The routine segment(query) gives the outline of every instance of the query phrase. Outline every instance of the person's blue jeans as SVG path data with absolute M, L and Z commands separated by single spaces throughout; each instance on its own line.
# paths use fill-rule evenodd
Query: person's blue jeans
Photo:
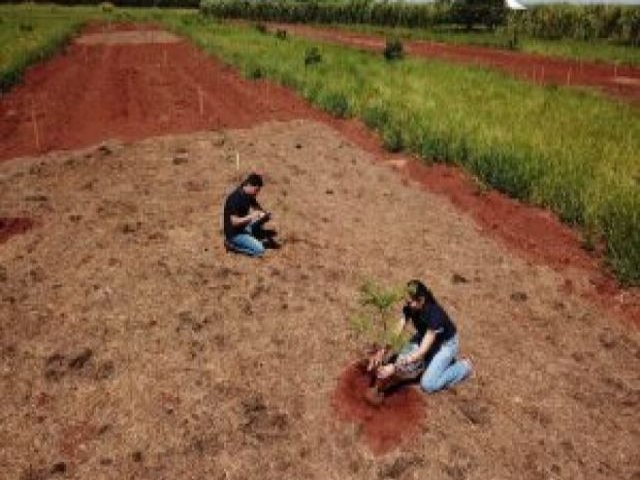
M 258 257 L 264 254 L 265 248 L 261 242 L 254 236 L 253 227 L 254 223 L 247 225 L 243 233 L 234 236 L 227 239 L 231 247 L 238 252 L 246 254 L 250 256 Z
M 459 342 L 458 337 L 456 334 L 453 338 L 442 344 L 431 360 L 421 378 L 420 384 L 423 390 L 432 393 L 452 386 L 461 381 L 469 375 L 471 371 L 471 366 L 468 361 L 460 360 L 454 361 L 459 351 Z

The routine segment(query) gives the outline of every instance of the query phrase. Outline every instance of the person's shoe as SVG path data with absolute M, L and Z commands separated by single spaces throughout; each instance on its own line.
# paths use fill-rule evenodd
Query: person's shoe
M 464 379 L 468 379 L 472 377 L 474 373 L 474 369 L 472 361 L 468 358 L 464 359 L 460 361 L 465 364 L 467 368 L 466 369 L 466 373 L 464 377 Z
M 264 248 L 271 249 L 279 249 L 281 248 L 281 244 L 274 239 L 272 238 L 268 238 L 261 241 Z

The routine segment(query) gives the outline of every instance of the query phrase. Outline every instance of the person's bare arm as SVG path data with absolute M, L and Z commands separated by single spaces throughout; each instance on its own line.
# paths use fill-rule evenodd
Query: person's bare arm
M 411 363 L 419 361 L 423 359 L 435 340 L 436 336 L 435 331 L 431 330 L 427 330 L 423 338 L 417 351 L 403 358 L 403 363 Z
M 233 226 L 237 227 L 245 225 L 257 220 L 264 214 L 258 211 L 250 211 L 247 215 L 242 217 L 234 215 L 230 215 L 230 219 Z

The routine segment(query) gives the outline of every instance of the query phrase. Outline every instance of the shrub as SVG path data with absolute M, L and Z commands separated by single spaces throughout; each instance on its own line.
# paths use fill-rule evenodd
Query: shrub
M 20 22 L 18 26 L 19 31 L 22 32 L 32 32 L 34 29 L 33 25 L 31 23 L 25 22 Z
M 304 62 L 305 66 L 308 66 L 322 62 L 322 56 L 318 48 L 314 46 L 309 48 L 305 51 L 305 55 Z
M 252 80 L 257 80 L 265 77 L 265 73 L 263 69 L 259 66 L 251 65 L 246 70 L 246 77 Z
M 402 42 L 398 39 L 388 39 L 383 53 L 386 60 L 390 61 L 402 59 L 404 54 L 403 50 L 403 46 Z
M 286 40 L 287 38 L 287 30 L 282 29 L 278 29 L 276 32 L 276 37 L 281 40 Z
M 114 8 L 115 8 L 113 3 L 109 2 L 103 2 L 99 4 L 99 8 L 102 12 L 106 13 L 110 13 L 113 12 Z
M 454 23 L 464 25 L 468 30 L 475 26 L 485 26 L 492 29 L 504 22 L 507 12 L 506 6 L 504 0 L 455 0 L 452 6 L 451 16 Z

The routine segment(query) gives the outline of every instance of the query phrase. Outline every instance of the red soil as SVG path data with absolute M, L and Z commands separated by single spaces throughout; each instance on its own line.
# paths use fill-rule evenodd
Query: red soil
M 403 41 L 404 49 L 410 55 L 429 58 L 436 58 L 460 63 L 487 66 L 499 69 L 516 77 L 532 81 L 539 84 L 549 84 L 596 87 L 611 95 L 640 106 L 640 68 L 599 63 L 567 60 L 563 59 L 485 47 L 465 45 L 456 45 L 425 41 Z M 383 37 L 328 28 L 318 28 L 306 25 L 290 24 L 271 24 L 272 29 L 280 28 L 301 36 L 332 43 L 345 44 L 367 50 L 382 51 L 385 47 L 386 41 Z
M 334 394 L 333 405 L 340 418 L 346 421 L 353 421 L 360 425 L 366 442 L 375 454 L 382 454 L 396 447 L 403 439 L 407 439 L 419 432 L 425 419 L 425 403 L 424 396 L 409 386 L 400 389 L 389 395 L 379 407 L 372 406 L 365 401 L 364 394 L 369 384 L 369 378 L 355 365 L 350 365 L 343 373 Z
M 133 141 L 151 136 L 211 129 L 248 127 L 265 121 L 304 118 L 325 122 L 380 161 L 390 161 L 409 179 L 432 191 L 446 195 L 454 204 L 470 214 L 487 233 L 533 262 L 550 266 L 566 275 L 571 289 L 640 324 L 640 292 L 636 290 L 621 290 L 611 275 L 600 268 L 601 257 L 593 256 L 582 249 L 579 235 L 561 223 L 547 211 L 522 204 L 493 191 L 481 194 L 469 175 L 456 168 L 442 165 L 428 167 L 399 155 L 385 153 L 377 136 L 357 120 L 338 120 L 314 109 L 288 89 L 263 81 L 249 81 L 241 78 L 235 70 L 211 59 L 187 42 L 170 44 L 114 45 L 86 45 L 72 44 L 60 55 L 27 71 L 23 83 L 0 99 L 0 161 L 23 155 L 32 155 L 55 149 L 72 149 L 91 145 L 109 138 Z M 574 288 L 577 270 L 579 278 L 587 278 L 586 286 Z M 94 33 L 105 29 L 94 25 L 87 30 Z
M 278 88 L 263 82 L 257 83 L 241 79 L 233 69 L 213 61 L 187 42 L 169 44 L 115 45 L 86 45 L 72 44 L 59 56 L 28 71 L 24 82 L 1 99 L 0 106 L 0 160 L 54 150 L 87 146 L 114 137 L 126 141 L 133 141 L 156 135 L 193 132 L 198 130 L 246 127 L 269 120 L 285 120 L 311 116 L 311 109 L 283 88 Z M 95 33 L 97 27 L 93 26 L 89 30 Z
M 32 219 L 20 217 L 16 218 L 6 218 L 0 217 L 0 244 L 4 243 L 12 236 L 25 233 L 33 227 L 34 223 Z

